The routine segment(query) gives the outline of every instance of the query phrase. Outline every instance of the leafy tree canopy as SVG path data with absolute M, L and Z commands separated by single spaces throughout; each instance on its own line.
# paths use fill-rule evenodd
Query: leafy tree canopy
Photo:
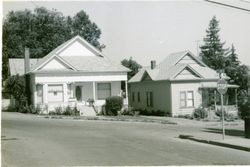
M 64 42 L 76 35 L 80 35 L 85 39 L 91 44 L 101 51 L 105 46 L 98 41 L 101 35 L 101 31 L 96 24 L 92 22 L 87 14 L 83 10 L 79 12 L 73 17 L 68 16 L 68 17 L 63 16 L 63 14 L 55 10 L 49 10 L 43 7 L 39 7 L 30 12 L 30 10 L 14 11 L 9 12 L 3 23 L 3 79 L 7 79 L 8 70 L 7 66 L 8 62 L 8 58 L 15 58 L 24 57 L 24 47 L 29 47 L 30 51 L 31 57 L 36 58 L 40 58 L 46 55 L 55 48 Z
M 143 67 L 134 60 L 133 61 L 131 56 L 129 59 L 125 59 L 121 61 L 121 64 L 126 67 L 130 69 L 131 70 L 128 74 L 128 79 L 132 78 L 139 70 L 139 69 Z

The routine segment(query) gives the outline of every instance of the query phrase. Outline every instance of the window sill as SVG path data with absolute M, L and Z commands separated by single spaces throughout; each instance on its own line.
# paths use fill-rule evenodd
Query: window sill
M 196 108 L 193 106 L 191 107 L 180 107 L 180 109 L 191 109 L 194 108 L 192 109 Z

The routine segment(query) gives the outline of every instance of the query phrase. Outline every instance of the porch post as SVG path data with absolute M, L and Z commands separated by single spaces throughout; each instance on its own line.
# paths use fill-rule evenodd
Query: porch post
M 36 105 L 37 103 L 37 88 L 36 90 L 37 84 L 34 84 L 33 87 L 33 104 Z M 43 92 L 43 94 L 44 94 L 44 93 Z
M 96 100 L 96 85 L 94 81 L 92 82 L 93 86 L 93 98 L 95 102 Z
M 46 104 L 48 103 L 47 95 L 48 91 L 48 84 L 46 83 L 44 84 L 43 85 L 43 103 Z
M 126 104 L 128 104 L 128 88 L 127 81 L 125 81 L 125 85 L 126 97 Z
M 215 109 L 215 113 L 217 110 L 217 92 L 215 88 L 214 93 L 214 101 Z
M 72 88 L 71 86 L 72 90 L 71 88 L 71 94 L 73 98 L 76 98 L 75 93 L 75 83 L 72 83 Z
M 235 90 L 235 101 L 236 109 L 238 107 L 238 103 L 237 94 L 237 87 Z
M 63 83 L 63 96 L 64 102 L 68 102 L 67 88 L 67 83 Z

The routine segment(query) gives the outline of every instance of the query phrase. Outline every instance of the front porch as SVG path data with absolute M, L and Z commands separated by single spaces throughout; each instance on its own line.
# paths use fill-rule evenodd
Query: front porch
M 34 104 L 45 106 L 47 106 L 47 112 L 53 111 L 57 107 L 64 107 L 68 106 L 72 107 L 76 107 L 80 110 L 86 106 L 90 106 L 94 105 L 96 110 L 99 112 L 101 111 L 102 107 L 105 103 L 105 98 L 112 96 L 120 96 L 124 97 L 124 105 L 128 105 L 127 86 L 127 81 L 85 81 L 83 82 L 78 82 L 56 83 L 40 83 L 36 84 L 34 99 Z
M 211 111 L 214 115 L 217 112 L 221 111 L 221 100 L 220 95 L 217 90 L 217 83 L 202 83 L 200 88 L 199 89 L 200 92 L 202 96 L 202 106 L 207 109 L 210 113 L 211 115 Z M 236 85 L 232 85 L 228 84 L 227 86 L 228 90 L 226 94 L 223 97 L 223 107 L 227 114 L 230 114 L 234 116 L 238 116 L 238 105 L 237 92 L 237 88 L 240 87 Z

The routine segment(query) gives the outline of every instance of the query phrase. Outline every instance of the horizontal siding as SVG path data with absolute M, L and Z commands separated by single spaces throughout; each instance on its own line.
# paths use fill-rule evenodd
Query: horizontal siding
M 174 116 L 177 115 L 182 115 L 189 114 L 193 113 L 194 109 L 198 107 L 202 104 L 202 97 L 200 92 L 199 91 L 200 83 L 198 82 L 192 82 L 188 83 L 173 83 L 171 84 L 172 98 L 172 112 Z M 181 108 L 180 105 L 180 92 L 182 91 L 193 91 L 194 93 L 194 107 L 190 108 Z
M 143 81 L 145 82 L 135 83 L 130 83 L 130 91 L 129 95 L 130 105 L 135 108 L 153 110 L 157 110 L 170 111 L 171 107 L 170 100 L 170 87 L 169 82 L 163 81 L 153 82 L 155 81 Z M 153 93 L 153 107 L 147 107 L 146 96 L 146 92 L 149 92 L 147 91 L 152 91 Z M 133 103 L 132 98 L 132 92 L 136 93 L 135 94 L 135 100 Z M 140 102 L 138 102 L 138 92 L 140 92 Z

